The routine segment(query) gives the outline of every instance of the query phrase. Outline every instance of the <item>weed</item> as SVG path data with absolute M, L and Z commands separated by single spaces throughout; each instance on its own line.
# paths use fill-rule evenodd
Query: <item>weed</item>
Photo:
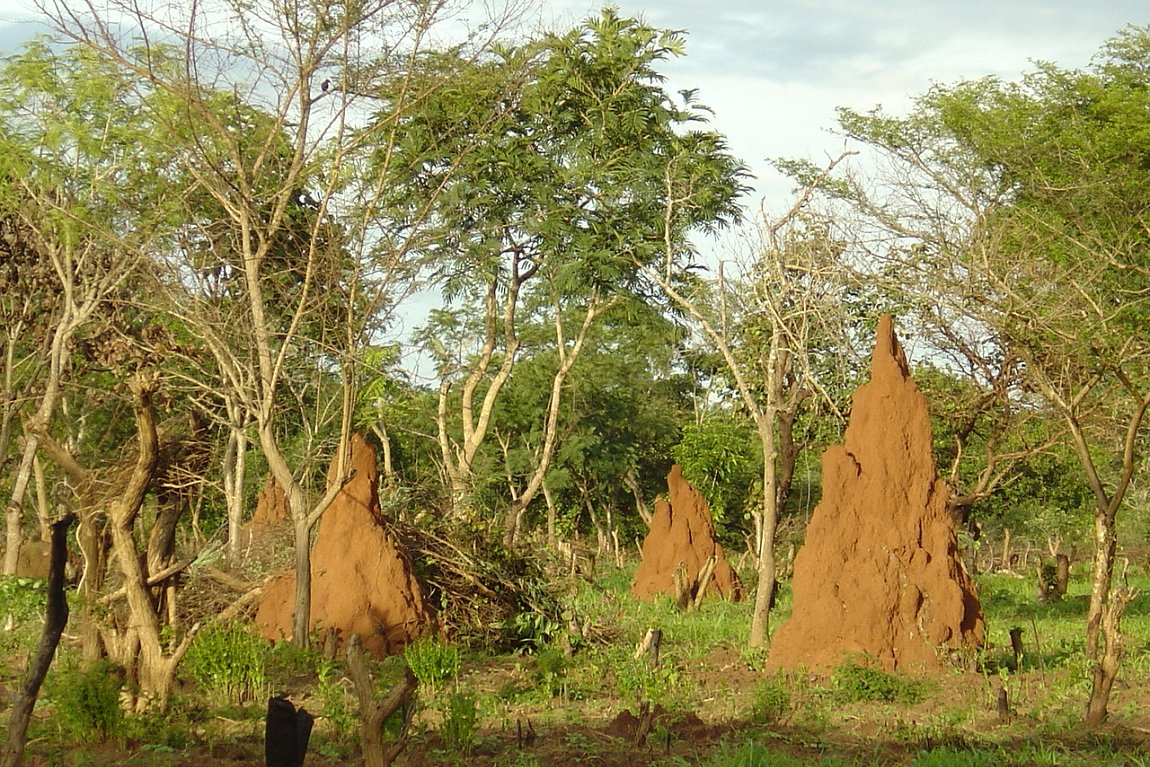
M 35 619 L 43 613 L 47 599 L 47 581 L 41 579 L 4 575 L 0 579 L 0 604 L 4 605 L 2 619 L 6 620 L 10 618 L 14 621 L 19 622 Z
M 196 636 L 182 661 L 182 667 L 207 695 L 216 702 L 222 704 L 232 703 L 241 704 L 266 697 L 269 687 L 266 670 L 267 652 L 266 642 L 239 622 L 227 622 L 210 626 Z
M 428 636 L 409 644 L 404 651 L 404 657 L 409 667 L 421 686 L 433 693 L 442 683 L 455 679 L 460 671 L 461 657 L 458 649 L 433 636 Z
M 558 697 L 564 695 L 567 685 L 566 660 L 563 654 L 559 649 L 552 647 L 544 647 L 537 654 L 535 659 L 536 667 L 534 678 L 537 686 L 550 698 Z
M 625 699 L 648 701 L 654 704 L 667 705 L 673 693 L 683 692 L 683 680 L 678 669 L 671 663 L 665 662 L 656 668 L 652 668 L 643 660 L 636 660 L 628 656 L 622 659 L 615 667 L 615 675 L 620 695 Z
M 793 757 L 785 754 L 771 752 L 763 743 L 752 741 L 748 741 L 735 746 L 724 742 L 706 760 L 696 763 L 693 767 L 807 767 L 814 764 L 828 766 L 834 762 L 815 761 Z M 680 758 L 671 763 L 677 767 L 692 767 L 692 764 Z
M 756 723 L 768 725 L 775 724 L 783 720 L 790 713 L 792 705 L 790 687 L 785 677 L 780 673 L 773 678 L 769 677 L 760 681 L 755 685 L 752 695 L 752 717 Z
M 301 677 L 308 677 L 314 674 L 321 660 L 321 656 L 316 650 L 309 647 L 300 647 L 291 642 L 279 641 L 274 644 L 267 653 L 266 660 L 266 672 L 269 680 L 274 680 L 285 687 L 290 687 L 293 681 Z
M 539 611 L 522 611 L 503 622 L 501 627 L 505 640 L 519 652 L 537 652 L 557 637 L 562 628 L 561 624 L 554 618 Z
M 325 661 L 318 670 L 318 680 L 317 693 L 321 706 L 321 714 L 330 724 L 337 740 L 343 742 L 347 741 L 356 733 L 358 726 L 358 715 L 353 705 L 349 702 L 347 693 L 343 684 L 343 677 L 340 665 L 333 661 Z
M 865 702 L 885 702 L 906 705 L 914 705 L 925 699 L 928 686 L 923 682 L 850 661 L 835 669 L 832 675 L 832 687 L 834 698 L 840 702 L 848 703 Z
M 539 757 L 532 753 L 527 751 L 518 751 L 510 755 L 496 758 L 492 763 L 492 767 L 542 767 Z
M 974 749 L 937 748 L 917 754 L 911 763 L 912 767 L 996 767 L 1002 764 L 1002 755 L 994 751 Z
M 440 733 L 448 750 L 463 756 L 469 756 L 478 738 L 479 726 L 478 708 L 476 698 L 473 693 L 457 690 L 448 695 L 442 707 L 443 719 Z
M 122 671 L 104 659 L 83 668 L 74 660 L 53 667 L 45 683 L 45 697 L 54 704 L 54 720 L 63 735 L 78 740 L 107 740 L 121 738 L 124 734 L 125 717 L 120 705 Z

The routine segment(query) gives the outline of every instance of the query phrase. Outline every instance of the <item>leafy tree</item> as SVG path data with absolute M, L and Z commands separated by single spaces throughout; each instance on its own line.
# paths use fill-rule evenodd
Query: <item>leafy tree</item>
M 834 412 L 836 401 L 816 372 L 818 356 L 830 348 L 845 349 L 842 301 L 851 271 L 840 239 L 833 233 L 832 220 L 808 208 L 807 204 L 843 157 L 839 157 L 826 170 L 809 179 L 790 209 L 778 218 L 763 217 L 748 248 L 721 263 L 718 277 L 711 281 L 677 275 L 673 266 L 681 263 L 682 256 L 668 249 L 662 270 L 646 267 L 645 272 L 675 307 L 685 313 L 720 355 L 736 401 L 753 423 L 762 452 L 761 504 L 752 505 L 758 561 L 758 580 L 749 645 L 763 647 L 768 639 L 768 617 L 776 585 L 775 542 L 779 519 L 790 484 L 797 455 L 794 431 L 803 404 L 814 396 Z M 673 212 L 675 201 L 668 201 L 668 213 Z
M 1150 63 L 1150 29 L 1131 27 L 1108 43 L 1088 70 L 1065 70 L 1043 63 L 1017 84 L 988 79 L 931 89 L 907 118 L 843 111 L 842 128 L 890 161 L 893 182 L 880 198 L 859 186 L 849 194 L 887 246 L 881 256 L 896 258 L 909 272 L 922 274 L 953 317 L 989 330 L 1001 352 L 1021 359 L 1026 388 L 1036 393 L 1061 418 L 1093 499 L 1095 552 L 1092 594 L 1087 623 L 1087 653 L 1098 662 L 1088 720 L 1101 721 L 1121 652 L 1116 626 L 1131 593 L 1112 587 L 1117 517 L 1140 466 L 1150 399 L 1150 348 L 1145 331 L 1150 307 L 1150 265 L 1145 222 L 1150 203 L 1146 136 L 1150 103 L 1145 77 Z M 1107 623 L 1106 652 L 1099 650 L 1100 630 Z
M 682 52 L 682 37 L 608 11 L 569 32 L 545 36 L 521 46 L 497 48 L 479 63 L 442 56 L 426 63 L 433 72 L 451 71 L 458 87 L 443 90 L 403 121 L 404 140 L 387 162 L 393 167 L 412 171 L 394 186 L 399 219 L 415 216 L 429 205 L 438 236 L 428 239 L 425 250 L 439 264 L 438 281 L 449 307 L 434 316 L 425 333 L 438 366 L 440 405 L 438 437 L 442 463 L 458 515 L 469 511 L 477 454 L 491 430 L 496 404 L 520 353 L 523 302 L 549 313 L 557 359 L 535 470 L 505 518 L 505 541 L 513 539 L 519 514 L 541 488 L 554 451 L 564 382 L 584 348 L 592 327 L 625 293 L 642 294 L 645 286 L 635 263 L 650 264 L 668 244 L 678 252 L 689 249 L 688 232 L 715 228 L 738 219 L 744 169 L 728 153 L 720 135 L 689 128 L 703 118 L 703 110 L 690 99 L 681 106 L 662 90 L 658 64 Z M 457 415 L 448 411 L 452 391 L 459 390 Z M 580 320 L 569 322 L 564 315 L 578 310 Z M 663 216 L 672 199 L 674 215 Z
M 549 540 L 556 541 L 558 517 L 585 524 L 577 528 L 593 530 L 603 546 L 615 547 L 616 532 L 627 534 L 642 531 L 649 518 L 646 501 L 665 489 L 665 476 L 685 404 L 683 377 L 671 368 L 677 334 L 673 326 L 652 309 L 633 302 L 607 314 L 589 336 L 587 347 L 566 381 L 564 406 L 557 421 L 557 450 L 544 484 Z M 556 361 L 544 330 L 533 334 L 529 326 L 522 335 L 537 342 L 526 350 L 497 408 L 498 440 L 504 448 L 504 464 L 511 495 L 519 494 L 537 468 L 536 454 L 542 438 Z M 633 516 L 622 512 L 632 504 L 638 512 Z M 494 507 L 507 503 L 502 498 L 492 501 Z
M 3 303 L 6 325 L 4 454 L 12 419 L 20 409 L 14 397 L 18 384 L 26 401 L 35 401 L 35 412 L 26 415 L 34 427 L 26 436 L 8 498 L 5 573 L 15 569 L 22 536 L 23 504 L 34 473 L 40 430 L 53 425 L 67 394 L 66 381 L 81 382 L 92 368 L 116 367 L 124 362 L 123 336 L 142 329 L 128 309 L 144 254 L 162 239 L 169 202 L 157 192 L 157 167 L 163 166 L 164 148 L 154 140 L 155 126 L 142 103 L 146 95 L 129 77 L 82 48 L 58 55 L 42 39 L 5 63 L 0 102 L 0 218 L 7 233 L 0 257 L 8 286 Z M 99 400 L 83 391 L 65 426 L 74 440 L 87 419 L 87 404 Z
M 213 9 L 198 6 L 160 18 L 129 2 L 85 6 L 81 11 L 61 3 L 47 4 L 48 17 L 60 32 L 145 82 L 165 99 L 156 109 L 163 131 L 180 148 L 167 181 L 187 208 L 173 247 L 155 261 L 167 270 L 158 284 L 166 290 L 168 310 L 191 327 L 211 352 L 235 440 L 233 471 L 240 471 L 238 456 L 250 427 L 274 478 L 285 491 L 295 534 L 296 593 L 293 640 L 306 645 L 310 623 L 310 546 L 312 530 L 347 477 L 346 451 L 356 399 L 358 354 L 388 322 L 393 308 L 414 287 L 408 242 L 420 221 L 386 219 L 379 206 L 387 180 L 361 173 L 366 156 L 395 145 L 397 117 L 427 94 L 415 88 L 385 99 L 382 118 L 367 130 L 357 123 L 370 98 L 381 104 L 382 82 L 407 77 L 444 5 L 386 0 L 351 4 L 316 0 L 286 2 L 232 4 L 227 29 L 220 29 Z M 309 492 L 317 455 L 328 450 L 337 440 L 335 481 L 323 491 Z M 310 379 L 316 407 L 310 412 L 298 392 L 298 381 Z M 288 412 L 303 426 L 305 451 L 294 450 L 299 435 Z M 429 91 L 445 82 L 431 77 L 420 82 Z M 165 43 L 153 43 L 156 28 L 166 30 Z M 332 408 L 332 383 L 340 392 Z
M 682 438 L 671 450 L 675 460 L 683 469 L 683 477 L 702 492 L 707 499 L 717 524 L 729 525 L 731 512 L 740 513 L 753 488 L 756 474 L 762 474 L 758 466 L 761 459 L 752 448 L 754 436 L 744 420 L 722 412 L 706 414 L 701 421 L 683 427 Z

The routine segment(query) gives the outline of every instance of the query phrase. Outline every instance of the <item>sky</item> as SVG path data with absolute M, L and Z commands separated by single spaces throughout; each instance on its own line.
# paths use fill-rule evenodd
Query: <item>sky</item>
M 1150 4 L 1141 0 L 776 0 L 616 0 L 622 14 L 641 17 L 656 27 L 687 31 L 687 55 L 666 67 L 668 89 L 698 88 L 700 101 L 714 109 L 713 126 L 728 137 L 733 150 L 757 175 L 755 203 L 761 198 L 769 209 L 785 208 L 791 186 L 772 171 L 767 159 L 779 157 L 809 159 L 820 165 L 843 149 L 843 139 L 833 134 L 838 106 L 864 111 L 879 105 L 899 115 L 935 83 L 945 84 L 992 75 L 1015 82 L 1038 61 L 1052 62 L 1066 68 L 1085 68 L 1104 42 L 1129 25 L 1150 25 Z M 591 0 L 546 0 L 543 19 L 570 23 L 595 13 L 602 3 Z
M 788 209 L 792 184 L 771 169 L 769 158 L 807 159 L 821 165 L 844 148 L 844 140 L 834 134 L 837 106 L 865 111 L 879 105 L 892 114 L 904 114 L 914 98 L 934 85 L 991 75 L 1015 82 L 1039 60 L 1069 68 L 1086 67 L 1105 41 L 1129 25 L 1150 25 L 1150 5 L 1144 0 L 793 0 L 613 0 L 624 16 L 639 16 L 656 27 L 686 31 L 686 55 L 663 67 L 668 92 L 697 88 L 699 100 L 714 110 L 713 127 L 727 136 L 732 152 L 747 164 L 755 177 L 750 207 L 776 213 Z M 537 0 L 530 17 L 545 26 L 568 27 L 598 12 L 603 0 Z M 28 0 L 0 0 L 0 54 L 11 52 L 31 33 L 29 21 L 36 18 Z M 723 245 L 698 243 L 703 252 Z M 496 5 L 503 0 L 477 0 Z
M 773 172 L 767 159 L 779 157 L 809 159 L 820 164 L 843 148 L 843 139 L 833 134 L 836 106 L 866 110 L 878 105 L 898 115 L 909 107 L 912 97 L 933 85 L 992 75 L 1015 81 L 1039 59 L 1068 67 L 1085 67 L 1103 43 L 1127 25 L 1150 25 L 1150 5 L 1141 0 L 812 0 L 612 0 L 624 15 L 639 16 L 656 27 L 687 32 L 687 55 L 665 65 L 668 91 L 698 88 L 700 101 L 714 110 L 713 126 L 728 137 L 732 150 L 756 175 L 754 204 L 763 199 L 769 208 L 784 208 L 790 185 Z M 0 0 L 0 53 L 11 52 L 28 34 L 36 15 L 29 0 Z M 598 12 L 603 0 L 537 0 L 530 14 L 543 24 L 568 26 Z

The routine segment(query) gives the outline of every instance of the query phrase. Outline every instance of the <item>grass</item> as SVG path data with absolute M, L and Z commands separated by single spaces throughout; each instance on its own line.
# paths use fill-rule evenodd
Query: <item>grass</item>
M 751 767 L 761 765 L 1150 765 L 1150 753 L 1144 745 L 1150 701 L 1142 683 L 1150 669 L 1150 607 L 1136 599 L 1124 619 L 1127 653 L 1111 705 L 1113 724 L 1089 734 L 1080 727 L 1089 687 L 1089 665 L 1082 650 L 1088 587 L 1080 573 L 1063 602 L 1039 603 L 1033 580 L 993 574 L 978 577 L 988 637 L 976 672 L 956 670 L 928 680 L 878 671 L 861 662 L 846 662 L 828 676 L 765 671 L 765 654 L 746 650 L 751 605 L 708 600 L 694 613 L 677 612 L 667 600 L 641 602 L 628 595 L 631 572 L 611 570 L 571 595 L 563 606 L 595 629 L 573 655 L 559 642 L 526 648 L 534 652 L 492 656 L 431 639 L 410 647 L 406 657 L 425 682 L 408 749 L 399 765 L 468 764 L 522 766 L 585 763 L 671 767 Z M 91 713 L 69 698 L 88 683 L 69 649 L 53 670 L 30 746 L 44 764 L 80 764 L 70 754 L 81 745 L 95 742 L 82 763 L 95 765 L 213 763 L 213 755 L 235 752 L 257 758 L 262 749 L 262 701 L 236 694 L 231 675 L 248 668 L 263 669 L 258 685 L 303 697 L 319 716 L 307 763 L 321 766 L 341 764 L 355 756 L 356 706 L 343 665 L 285 645 L 265 646 L 261 657 L 239 631 L 206 639 L 181 676 L 200 669 L 200 686 L 174 698 L 174 713 L 166 717 L 116 719 L 105 704 Z M 648 735 L 637 747 L 622 712 L 637 716 L 644 701 L 657 712 Z M 660 665 L 634 657 L 634 648 L 651 627 L 663 630 Z M 36 624 L 36 590 L 23 584 L 16 590 L 25 627 Z M 993 707 L 999 687 L 1006 690 L 1014 716 L 999 723 Z M 1012 669 L 1011 628 L 1023 630 L 1024 651 L 1019 668 Z M 770 624 L 775 628 L 788 617 L 791 599 L 785 586 Z M 11 687 L 16 677 L 15 652 L 7 652 L 0 685 Z M 224 678 L 224 696 L 204 696 L 216 677 Z M 381 678 L 398 672 L 398 658 L 381 663 Z M 1149 594 L 1150 578 L 1139 574 L 1131 583 Z M 77 721 L 62 722 L 55 713 L 69 706 Z M 9 644 L 30 640 L 31 631 L 7 637 Z

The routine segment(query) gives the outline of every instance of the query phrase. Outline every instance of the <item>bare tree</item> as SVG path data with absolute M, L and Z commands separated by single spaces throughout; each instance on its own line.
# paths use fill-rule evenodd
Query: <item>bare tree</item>
M 842 292 L 849 274 L 842 247 L 833 234 L 832 222 L 812 213 L 807 207 L 819 184 L 846 156 L 837 157 L 798 197 L 791 208 L 776 219 L 764 213 L 758 231 L 760 237 L 747 252 L 721 262 L 717 278 L 707 291 L 697 292 L 690 283 L 683 283 L 669 242 L 662 266 L 644 272 L 698 327 L 723 358 L 742 407 L 753 421 L 763 452 L 762 503 L 754 512 L 758 579 L 749 644 L 753 648 L 767 645 L 770 607 L 776 584 L 775 540 L 780 511 L 780 441 L 808 397 L 819 397 L 835 411 L 834 401 L 815 375 L 812 359 L 812 341 L 842 338 Z
M 44 2 L 42 9 L 57 29 L 148 84 L 158 95 L 155 117 L 173 139 L 183 219 L 167 250 L 154 252 L 162 306 L 193 331 L 210 353 L 217 371 L 200 382 L 225 392 L 233 443 L 227 455 L 234 533 L 243 468 L 242 451 L 250 428 L 288 502 L 294 531 L 296 585 L 293 640 L 306 645 L 310 623 L 310 554 L 312 529 L 347 479 L 346 454 L 354 404 L 358 352 L 386 324 L 389 311 L 413 288 L 419 265 L 410 261 L 410 241 L 419 235 L 418 214 L 398 228 L 381 220 L 380 201 L 389 191 L 387 158 L 402 132 L 402 114 L 423 92 L 406 87 L 445 3 L 416 0 L 377 0 L 351 5 L 333 0 L 300 0 L 177 7 L 116 0 L 109 4 Z M 289 454 L 284 441 L 285 412 L 292 410 L 289 393 L 299 370 L 339 386 L 338 406 L 321 410 L 324 423 L 308 423 L 312 434 L 334 434 L 338 478 L 324 492 L 308 493 L 309 461 Z M 383 157 L 382 170 L 363 174 L 365 155 Z M 366 113 L 375 108 L 382 116 L 364 131 Z

